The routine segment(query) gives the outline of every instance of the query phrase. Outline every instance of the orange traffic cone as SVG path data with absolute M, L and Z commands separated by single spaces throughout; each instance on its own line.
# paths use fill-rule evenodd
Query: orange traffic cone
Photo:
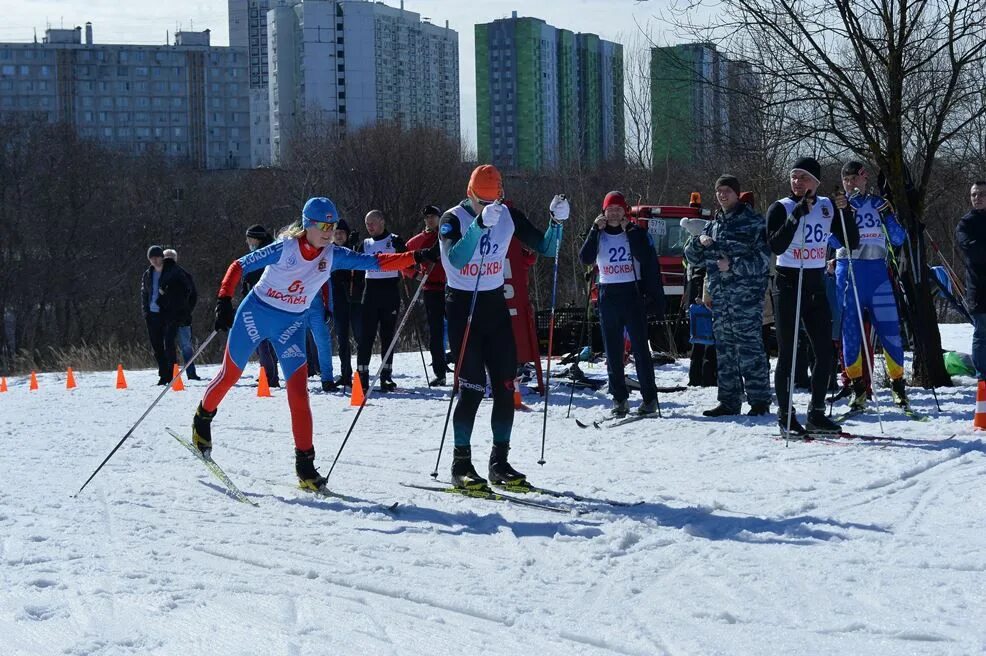
M 73 371 L 71 367 L 68 367 L 67 370 L 66 389 L 73 389 L 77 387 Z
M 38 382 L 35 371 L 31 371 L 30 380 L 29 391 L 37 391 L 39 388 Z
M 0 393 L 4 393 L 8 391 L 6 377 L 2 377 L 1 379 L 0 377 Z
M 531 409 L 523 403 L 521 394 L 519 389 L 520 385 L 519 379 L 515 379 L 514 384 L 513 400 L 514 402 L 514 409 L 517 410 L 529 411 Z
M 116 389 L 127 389 L 127 385 L 122 364 L 119 364 L 117 370 Z
M 264 367 L 260 366 L 260 373 L 258 381 L 257 396 L 260 397 L 270 397 L 272 396 Z
M 978 382 L 976 406 L 973 425 L 976 430 L 986 430 L 986 381 L 981 380 Z
M 350 404 L 353 407 L 357 407 L 361 406 L 365 403 L 364 394 L 358 372 L 354 372 L 352 382 L 353 391 L 352 392 Z
M 180 369 L 176 362 L 173 365 L 173 379 L 171 385 L 172 391 L 184 391 L 185 388 L 180 375 Z

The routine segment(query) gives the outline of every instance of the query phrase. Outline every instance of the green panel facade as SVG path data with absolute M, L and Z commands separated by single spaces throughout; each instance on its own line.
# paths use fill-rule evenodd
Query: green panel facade
M 517 153 L 516 167 L 535 171 L 540 168 L 543 156 L 540 118 L 542 111 L 538 83 L 541 73 L 540 61 L 538 57 L 541 23 L 531 19 L 518 19 L 516 23 L 515 36 L 516 70 L 516 100 L 515 133 Z
M 579 102 L 578 57 L 575 34 L 567 30 L 559 30 L 558 39 L 558 69 L 559 91 L 558 97 L 559 109 L 559 150 L 560 160 L 563 165 L 571 164 L 577 161 L 579 153 Z
M 602 154 L 602 101 L 600 58 L 600 41 L 598 36 L 590 34 L 580 34 L 578 38 L 579 42 L 580 88 L 580 106 L 582 117 L 580 128 L 582 144 L 581 149 L 584 166 L 594 167 L 600 163 Z
M 650 71 L 651 77 L 653 166 L 657 167 L 669 162 L 692 162 L 695 138 L 699 127 L 694 124 L 693 91 L 695 85 L 694 62 L 692 52 L 678 47 L 659 47 L 652 49 Z
M 490 67 L 489 32 L 492 25 L 475 25 L 476 83 L 477 121 L 477 153 L 479 161 L 484 162 L 490 161 L 492 156 L 491 144 L 492 136 L 492 126 L 490 118 L 492 114 L 490 87 Z
M 613 107 L 612 111 L 614 139 L 613 152 L 606 154 L 606 159 L 614 159 L 622 161 L 625 156 L 626 145 L 625 126 L 624 70 L 623 50 L 622 45 L 617 45 L 612 60 L 612 99 Z

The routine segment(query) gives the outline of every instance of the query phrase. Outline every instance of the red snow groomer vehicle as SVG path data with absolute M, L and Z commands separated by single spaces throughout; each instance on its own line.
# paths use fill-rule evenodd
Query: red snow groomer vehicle
M 689 235 L 680 225 L 681 218 L 692 218 L 711 219 L 711 210 L 702 207 L 701 196 L 698 192 L 692 192 L 689 204 L 684 206 L 666 205 L 637 205 L 632 207 L 630 214 L 633 220 L 641 227 L 647 229 L 654 243 L 661 267 L 666 305 L 666 317 L 671 320 L 677 315 L 686 283 L 683 250 Z

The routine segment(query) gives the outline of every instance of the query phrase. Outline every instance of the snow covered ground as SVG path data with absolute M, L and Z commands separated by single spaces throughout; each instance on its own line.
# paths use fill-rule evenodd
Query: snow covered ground
M 80 389 L 68 392 L 62 374 L 41 375 L 41 391 L 28 393 L 26 379 L 12 380 L 0 400 L 0 655 L 171 655 L 450 654 L 963 654 L 986 653 L 986 506 L 983 502 L 986 448 L 971 428 L 973 380 L 939 391 L 940 415 L 929 391 L 911 390 L 915 407 L 933 418 L 927 424 L 907 420 L 884 404 L 886 433 L 931 439 L 958 434 L 949 442 L 833 445 L 775 441 L 772 418 L 704 420 L 699 411 L 714 404 L 715 390 L 697 389 L 661 396 L 665 417 L 608 430 L 580 429 L 566 415 L 567 391 L 552 393 L 545 467 L 539 467 L 541 414 L 517 413 L 511 461 L 540 485 L 590 496 L 643 502 L 631 508 L 545 499 L 546 503 L 585 511 L 561 514 L 401 487 L 399 481 L 429 484 L 447 403 L 445 394 L 425 388 L 419 355 L 399 355 L 396 382 L 419 393 L 372 397 L 331 480 L 332 488 L 365 501 L 319 500 L 294 489 L 293 454 L 284 390 L 258 400 L 251 377 L 232 390 L 215 421 L 215 458 L 260 507 L 241 505 L 223 494 L 205 469 L 162 430 L 167 425 L 186 431 L 206 382 L 169 394 L 78 499 L 71 496 L 157 394 L 152 371 L 128 372 L 129 390 L 116 391 L 114 372 L 77 375 Z M 325 472 L 354 413 L 341 395 L 313 395 L 318 463 Z M 576 394 L 573 417 L 595 418 L 610 405 L 603 395 Z M 489 401 L 482 408 L 473 444 L 482 462 L 489 445 Z M 969 326 L 946 326 L 946 345 L 968 352 Z M 685 364 L 658 368 L 659 385 L 685 382 Z M 867 434 L 880 431 L 875 415 L 846 426 Z M 447 444 L 440 471 L 446 478 L 451 450 Z M 798 394 L 801 414 L 808 395 Z

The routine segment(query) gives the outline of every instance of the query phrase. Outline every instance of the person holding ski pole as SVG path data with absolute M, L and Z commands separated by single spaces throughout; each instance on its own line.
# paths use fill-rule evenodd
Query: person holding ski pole
M 305 203 L 300 220 L 283 232 L 278 241 L 234 261 L 228 268 L 219 290 L 215 310 L 215 329 L 229 332 L 222 368 L 209 386 L 194 415 L 192 433 L 193 444 L 207 457 L 212 451 L 211 423 L 223 398 L 240 376 L 250 356 L 263 340 L 270 340 L 277 352 L 286 384 L 295 446 L 296 471 L 301 489 L 319 491 L 326 481 L 315 468 L 312 432 L 312 418 L 308 395 L 305 344 L 306 312 L 334 269 L 356 269 L 376 271 L 398 271 L 417 262 L 435 260 L 434 252 L 419 251 L 396 254 L 361 254 L 333 244 L 333 231 L 339 216 L 334 203 L 326 197 L 314 197 Z M 260 279 L 233 314 L 232 295 L 243 274 L 266 267 Z
M 888 200 L 869 192 L 869 173 L 861 162 L 853 160 L 846 163 L 841 171 L 843 188 L 848 196 L 840 194 L 834 197 L 836 208 L 848 210 L 847 221 L 855 220 L 859 233 L 859 248 L 850 251 L 843 246 L 836 250 L 836 285 L 842 308 L 842 346 L 844 367 L 852 388 L 851 413 L 861 412 L 865 409 L 868 393 L 865 373 L 873 380 L 872 346 L 868 347 L 861 328 L 860 313 L 867 313 L 882 345 L 895 403 L 904 408 L 908 407 L 903 375 L 903 347 L 896 301 L 887 268 L 888 242 L 895 247 L 901 246 L 906 238 L 905 230 L 896 219 L 894 209 Z M 864 372 L 864 356 L 867 360 Z M 852 273 L 849 266 L 852 259 Z
M 598 306 L 606 356 L 609 388 L 614 404 L 611 414 L 616 417 L 625 417 L 629 411 L 627 386 L 624 371 L 624 331 L 628 332 L 643 401 L 637 410 L 638 414 L 649 415 L 657 412 L 657 396 L 653 361 L 647 337 L 646 308 L 658 305 L 655 313 L 663 314 L 663 292 L 659 267 L 645 266 L 657 258 L 645 231 L 629 219 L 629 207 L 622 193 L 612 190 L 605 196 L 602 206 L 603 212 L 594 222 L 580 250 L 580 261 L 586 265 L 596 264 L 598 268 Z
M 751 416 L 765 415 L 769 412 L 771 395 L 768 361 L 762 340 L 757 338 L 762 327 L 763 301 L 769 279 L 769 253 L 766 242 L 765 219 L 748 205 L 739 200 L 740 182 L 734 175 L 721 175 L 715 183 L 716 197 L 721 209 L 698 237 L 689 238 L 684 253 L 689 264 L 706 268 L 710 294 L 712 298 L 713 328 L 717 349 L 718 406 L 702 413 L 706 417 L 716 417 L 740 414 L 744 390 L 751 408 L 747 414 Z
M 791 195 L 774 202 L 767 210 L 767 238 L 771 251 L 777 256 L 775 300 L 775 320 L 778 348 L 778 358 L 775 370 L 775 389 L 778 405 L 778 422 L 784 435 L 805 435 L 806 429 L 798 421 L 792 406 L 793 381 L 792 374 L 800 324 L 804 325 L 813 350 L 814 360 L 811 370 L 811 401 L 807 412 L 807 433 L 833 433 L 841 431 L 841 427 L 825 416 L 825 395 L 832 369 L 831 315 L 825 289 L 826 244 L 832 234 L 841 244 L 855 250 L 859 245 L 859 233 L 855 220 L 842 221 L 830 198 L 815 195 L 820 182 L 821 167 L 813 157 L 802 157 L 795 162 L 790 173 Z
M 512 236 L 542 255 L 554 255 L 562 233 L 562 223 L 569 217 L 569 204 L 564 196 L 556 195 L 550 204 L 551 221 L 543 232 L 534 226 L 521 211 L 503 204 L 504 192 L 500 173 L 494 165 L 480 165 L 472 172 L 467 188 L 467 198 L 444 214 L 438 231 L 441 259 L 447 278 L 446 309 L 450 347 L 457 359 L 453 389 L 460 390 L 453 417 L 454 450 L 451 471 L 453 483 L 456 487 L 482 489 L 488 484 L 475 470 L 471 456 L 471 438 L 477 411 L 485 393 L 487 374 L 492 388 L 493 404 L 491 422 L 493 442 L 489 463 L 489 481 L 496 484 L 522 485 L 527 477 L 512 467 L 508 461 L 514 411 L 513 391 L 516 368 L 516 348 L 504 291 L 504 262 Z
M 435 377 L 429 381 L 429 387 L 442 387 L 446 385 L 447 364 L 444 345 L 445 335 L 445 274 L 440 262 L 433 267 L 428 275 L 422 294 L 428 329 L 428 340 L 432 370 Z M 436 205 L 429 205 L 423 209 L 424 230 L 408 240 L 407 245 L 408 249 L 432 248 L 438 241 L 438 226 L 442 213 Z M 403 272 L 406 277 L 420 279 L 428 271 L 425 266 Z

